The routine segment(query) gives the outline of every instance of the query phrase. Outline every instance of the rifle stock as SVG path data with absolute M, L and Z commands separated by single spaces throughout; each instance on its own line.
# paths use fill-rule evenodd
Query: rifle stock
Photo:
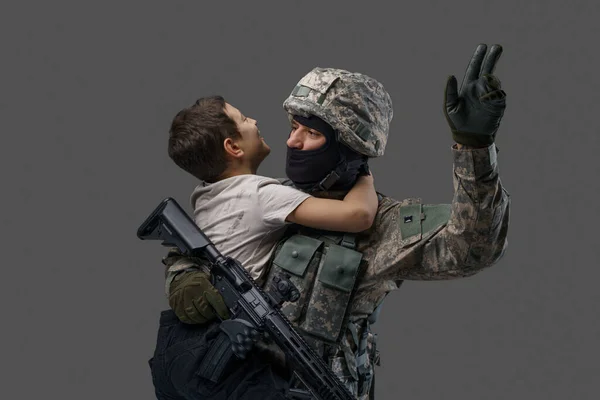
M 242 341 L 236 341 L 236 337 L 254 337 L 267 334 L 283 351 L 298 377 L 307 388 L 310 394 L 293 389 L 287 395 L 300 398 L 313 398 L 319 400 L 349 400 L 355 398 L 332 371 L 295 330 L 290 322 L 279 310 L 282 298 L 265 292 L 259 287 L 237 260 L 223 255 L 216 249 L 214 245 L 174 199 L 166 198 L 156 208 L 138 229 L 137 235 L 140 240 L 162 240 L 162 246 L 175 246 L 184 254 L 190 256 L 202 256 L 208 259 L 215 284 L 231 313 L 232 319 L 221 322 L 221 329 L 228 334 L 231 343 L 231 349 L 238 358 L 244 358 L 250 347 Z M 291 301 L 298 297 L 297 289 L 291 287 Z

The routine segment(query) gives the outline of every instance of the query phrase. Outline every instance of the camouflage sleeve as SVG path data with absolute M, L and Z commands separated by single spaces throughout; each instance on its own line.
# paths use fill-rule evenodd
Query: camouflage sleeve
M 430 280 L 449 279 L 469 276 L 496 263 L 503 255 L 506 249 L 510 199 L 499 178 L 496 146 L 492 145 L 486 148 L 452 149 L 454 160 L 454 195 L 452 204 L 440 205 L 422 205 L 420 199 L 407 199 L 401 202 L 385 197 L 381 204 L 370 241 L 374 246 L 366 244 L 365 254 L 370 261 L 365 284 L 388 280 Z

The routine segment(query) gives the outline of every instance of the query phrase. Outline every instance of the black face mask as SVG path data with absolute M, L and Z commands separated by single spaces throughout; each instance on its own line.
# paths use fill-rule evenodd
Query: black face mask
M 340 159 L 337 143 L 334 138 L 327 137 L 326 143 L 320 148 L 313 150 L 301 150 L 287 147 L 286 174 L 298 187 L 307 188 L 319 182 L 327 176 L 337 165 Z
M 340 145 L 341 161 L 336 171 L 339 177 L 328 190 L 334 190 L 346 191 L 351 189 L 354 185 L 359 176 L 364 175 L 369 173 L 368 164 L 368 157 L 357 153 L 344 145 Z
M 313 116 L 306 118 L 299 116 L 294 116 L 295 120 L 303 125 L 319 131 L 326 137 L 326 142 L 321 148 L 313 150 L 300 150 L 287 147 L 287 158 L 286 173 L 289 179 L 293 181 L 296 187 L 305 191 L 328 190 L 349 190 L 354 184 L 359 175 L 368 171 L 367 162 L 367 157 L 357 153 L 337 141 L 335 132 L 329 125 L 319 118 Z

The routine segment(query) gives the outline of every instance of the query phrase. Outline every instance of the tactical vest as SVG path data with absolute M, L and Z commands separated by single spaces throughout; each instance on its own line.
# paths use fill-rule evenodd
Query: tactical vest
M 357 284 L 368 264 L 356 249 L 355 234 L 323 231 L 290 224 L 284 237 L 279 241 L 271 258 L 265 266 L 265 274 L 256 282 L 264 289 L 271 287 L 276 276 L 286 275 L 301 294 L 295 302 L 283 302 L 281 311 L 293 324 L 310 346 L 328 362 L 336 374 L 350 377 L 344 380 L 349 389 L 361 398 L 372 394 L 374 365 L 379 365 L 379 356 L 376 347 L 377 335 L 371 332 L 370 326 L 375 322 L 383 302 L 383 298 L 366 320 L 352 321 L 348 316 Z M 402 239 L 401 244 L 405 245 L 418 241 L 444 226 L 451 214 L 451 205 L 422 205 L 419 199 L 406 199 L 400 210 L 400 228 Z M 200 268 L 190 265 L 188 260 L 167 275 L 166 290 L 168 295 L 170 282 L 178 271 Z M 201 260 L 194 260 L 201 264 Z
M 286 235 L 277 245 L 271 260 L 267 265 L 268 271 L 262 280 L 264 288 L 271 287 L 273 280 L 282 275 L 286 276 L 298 289 L 300 296 L 295 302 L 284 302 L 281 308 L 282 313 L 290 320 L 309 345 L 331 366 L 335 373 L 347 375 L 347 379 L 343 379 L 351 392 L 360 395 L 372 389 L 373 365 L 379 365 L 379 359 L 376 347 L 376 335 L 372 334 L 370 328 L 380 309 L 381 303 L 369 319 L 357 323 L 349 319 L 350 306 L 359 280 L 367 265 L 360 252 L 356 251 L 355 234 L 323 231 L 297 226 L 290 226 Z M 338 366 L 342 371 L 336 370 L 336 361 Z
M 356 251 L 355 236 L 351 234 L 324 232 L 309 230 L 313 232 L 310 236 L 292 231 L 288 236 L 279 242 L 274 253 L 263 287 L 269 287 L 276 276 L 286 275 L 299 291 L 301 295 L 296 302 L 284 302 L 280 311 L 298 328 L 305 337 L 331 344 L 336 344 L 348 318 L 348 310 L 360 271 L 366 265 L 362 258 L 362 254 Z

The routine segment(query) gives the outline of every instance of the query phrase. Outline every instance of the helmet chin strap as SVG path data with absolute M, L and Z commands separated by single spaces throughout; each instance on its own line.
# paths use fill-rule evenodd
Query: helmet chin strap
M 358 177 L 369 173 L 369 169 L 366 157 L 362 155 L 358 158 L 348 161 L 345 152 L 341 152 L 341 159 L 335 169 L 330 172 L 319 182 L 307 190 L 311 192 L 318 191 L 326 191 L 331 189 L 344 190 L 349 190 L 355 183 Z M 336 187 L 337 183 L 341 183 L 341 187 Z M 354 176 L 349 176 L 351 174 Z

